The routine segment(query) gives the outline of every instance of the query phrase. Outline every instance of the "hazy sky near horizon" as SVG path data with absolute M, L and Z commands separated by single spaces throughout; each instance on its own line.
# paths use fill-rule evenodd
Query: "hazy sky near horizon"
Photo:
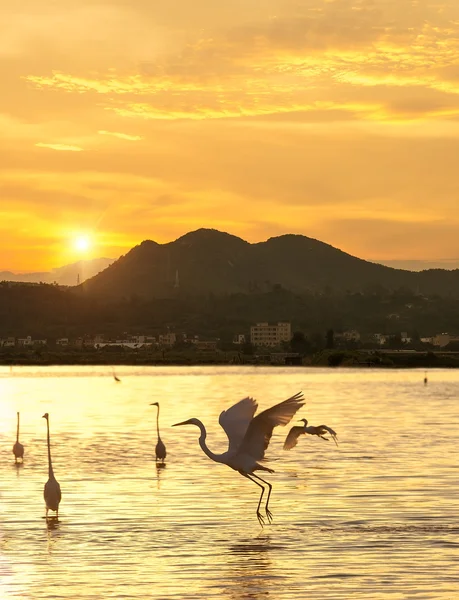
M 166 243 L 197 227 L 214 227 L 256 242 L 288 232 L 312 236 L 370 261 L 459 259 L 459 223 L 457 161 L 459 150 L 459 2 L 436 0 L 173 0 L 61 0 L 57 3 L 24 0 L 0 5 L 0 71 L 3 86 L 0 101 L 0 270 L 46 270 L 83 257 L 118 256 L 146 238 Z M 90 237 L 90 249 L 75 248 L 72 241 L 83 235 Z

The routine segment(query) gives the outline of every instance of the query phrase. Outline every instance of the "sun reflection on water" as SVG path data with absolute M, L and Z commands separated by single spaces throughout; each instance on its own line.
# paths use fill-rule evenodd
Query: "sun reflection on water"
M 16 368 L 13 377 L 7 368 L 0 369 L 0 438 L 4 467 L 0 472 L 0 559 L 2 598 L 81 598 L 85 600 L 108 597 L 150 598 L 313 599 L 348 599 L 356 595 L 375 600 L 435 593 L 435 599 L 452 600 L 459 586 L 456 568 L 459 559 L 456 443 L 459 427 L 456 402 L 459 374 L 440 370 L 426 387 L 419 372 L 241 368 L 118 368 L 123 385 L 117 385 L 109 368 Z M 276 428 L 269 448 L 274 524 L 261 530 L 255 516 L 258 488 L 227 467 L 210 462 L 198 446 L 198 431 L 170 428 L 171 424 L 194 416 L 207 425 L 209 447 L 216 452 L 224 451 L 227 440 L 217 421 L 219 413 L 243 396 L 254 395 L 264 409 L 303 388 L 308 401 L 300 416 L 329 424 L 339 433 L 339 448 L 315 438 L 301 438 L 297 447 L 288 453 L 281 450 L 288 428 Z M 44 521 L 43 487 L 47 478 L 46 431 L 41 414 L 50 412 L 53 465 L 63 492 L 58 521 Z M 155 464 L 156 423 L 149 404 L 155 400 L 161 403 L 160 429 L 168 454 L 165 467 Z M 21 440 L 25 447 L 24 465 L 15 466 L 11 450 L 15 438 L 16 410 L 21 411 Z

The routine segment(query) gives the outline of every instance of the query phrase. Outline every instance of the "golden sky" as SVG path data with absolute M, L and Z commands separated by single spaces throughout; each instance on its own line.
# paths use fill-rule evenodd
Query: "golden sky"
M 23 0 L 0 3 L 0 69 L 2 88 L 0 99 L 0 270 L 46 270 L 79 259 L 72 242 L 77 235 L 89 235 L 93 245 L 85 255 L 117 257 L 146 238 L 166 243 L 197 227 L 214 227 L 256 242 L 282 233 L 302 233 L 369 260 L 459 259 L 459 2 L 455 0 L 300 0 L 61 0 L 54 2 Z

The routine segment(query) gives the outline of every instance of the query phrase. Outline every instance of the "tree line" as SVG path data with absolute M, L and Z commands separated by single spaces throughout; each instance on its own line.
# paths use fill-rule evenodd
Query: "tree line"
M 281 288 L 264 293 L 190 296 L 178 293 L 174 298 L 148 299 L 133 295 L 117 301 L 112 301 L 46 284 L 34 286 L 10 285 L 4 282 L 0 286 L 0 337 L 29 335 L 39 338 L 76 337 L 98 333 L 108 336 L 119 336 L 123 333 L 153 335 L 169 330 L 200 336 L 217 337 L 226 342 L 231 342 L 235 333 L 248 333 L 251 325 L 261 321 L 291 321 L 293 331 L 305 332 L 310 343 L 320 335 L 323 343 L 326 330 L 337 332 L 355 329 L 363 336 L 376 332 L 394 336 L 405 330 L 412 337 L 432 336 L 440 332 L 459 333 L 459 313 L 455 297 L 422 296 L 402 288 L 395 290 L 378 289 L 359 293 L 326 291 L 306 294 L 297 294 Z

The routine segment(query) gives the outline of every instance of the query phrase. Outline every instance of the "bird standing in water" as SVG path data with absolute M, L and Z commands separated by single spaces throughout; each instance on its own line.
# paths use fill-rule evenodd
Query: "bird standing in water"
M 159 402 L 149 404 L 157 406 L 157 436 L 158 440 L 155 449 L 156 461 L 162 464 L 164 464 L 165 459 L 167 454 L 165 445 L 162 441 L 160 437 L 159 426 L 159 413 L 160 411 Z
M 56 512 L 56 518 L 58 518 L 58 514 L 59 504 L 61 500 L 61 491 L 60 486 L 54 475 L 51 458 L 50 441 L 49 414 L 45 413 L 42 417 L 46 419 L 47 425 L 47 436 L 48 458 L 49 477 L 47 482 L 44 487 L 44 496 L 46 508 L 46 519 L 48 519 L 48 511 L 51 510 Z
M 15 463 L 19 463 L 18 462 L 19 457 L 23 462 L 24 451 L 24 447 L 19 441 L 19 434 L 20 418 L 20 414 L 21 413 L 17 412 L 17 438 L 12 450 L 15 457 Z
M 284 443 L 284 450 L 288 450 L 296 446 L 299 436 L 303 434 L 316 435 L 328 442 L 329 438 L 324 437 L 327 433 L 331 435 L 336 445 L 338 446 L 336 431 L 325 425 L 315 426 L 308 426 L 308 422 L 305 418 L 300 420 L 304 422 L 304 426 L 295 426 L 291 428 Z
M 174 425 L 175 426 L 190 424 L 196 425 L 200 430 L 199 444 L 204 453 L 215 462 L 225 464 L 262 488 L 256 512 L 260 525 L 264 525 L 264 518 L 260 511 L 261 504 L 265 490 L 264 485 L 268 486 L 268 494 L 265 506 L 265 511 L 268 521 L 272 522 L 272 514 L 269 509 L 269 501 L 272 489 L 272 485 L 253 472 L 257 470 L 273 473 L 273 470 L 264 466 L 258 462 L 264 459 L 265 452 L 269 444 L 274 427 L 279 425 L 284 426 L 289 423 L 298 409 L 304 405 L 302 392 L 260 413 L 254 417 L 258 405 L 254 399 L 247 397 L 220 414 L 219 423 L 227 434 L 229 442 L 228 450 L 221 454 L 215 454 L 206 445 L 206 439 L 207 433 L 204 425 L 199 419 L 193 418 Z

